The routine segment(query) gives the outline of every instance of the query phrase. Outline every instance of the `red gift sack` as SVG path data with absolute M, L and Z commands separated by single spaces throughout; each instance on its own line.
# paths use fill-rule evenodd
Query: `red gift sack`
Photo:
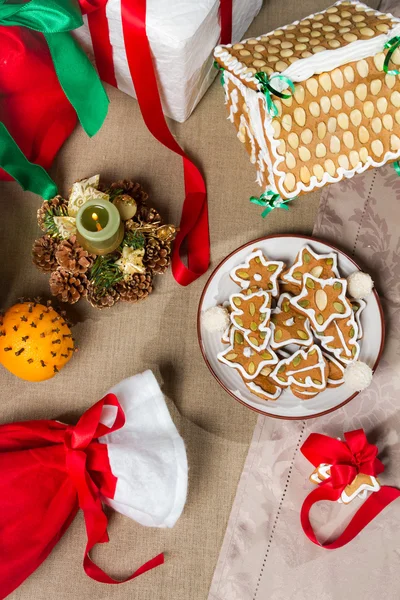
M 58 80 L 47 44 L 42 34 L 23 27 L 0 27 L 0 89 L 1 93 L 0 118 L 24 154 L 30 161 L 48 169 L 61 146 L 73 130 L 77 119 L 75 111 L 65 95 Z M 0 168 L 0 180 L 13 180 L 9 174 Z

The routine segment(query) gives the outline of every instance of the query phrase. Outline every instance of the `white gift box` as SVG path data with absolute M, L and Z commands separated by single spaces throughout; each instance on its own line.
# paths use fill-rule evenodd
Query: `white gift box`
M 147 0 L 146 27 L 165 115 L 179 122 L 184 122 L 190 115 L 215 77 L 217 71 L 213 67 L 212 51 L 219 41 L 221 30 L 219 14 L 221 0 Z M 108 0 L 106 7 L 110 41 L 112 47 L 115 76 L 119 89 L 136 98 L 128 65 L 123 36 L 121 10 L 121 0 Z M 233 0 L 232 39 L 240 40 L 261 7 L 262 0 Z M 92 41 L 86 17 L 84 17 L 85 25 L 74 32 L 80 43 L 90 57 L 94 59 Z

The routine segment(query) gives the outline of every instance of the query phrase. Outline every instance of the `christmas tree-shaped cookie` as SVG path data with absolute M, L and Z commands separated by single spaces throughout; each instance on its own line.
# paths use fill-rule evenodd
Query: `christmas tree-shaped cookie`
M 321 350 L 317 345 L 313 345 L 309 349 L 305 350 L 301 349 L 286 359 L 281 360 L 269 376 L 280 386 L 285 387 L 290 387 L 292 392 L 303 399 L 313 397 L 325 389 L 327 385 L 328 367 L 327 362 L 323 356 Z
M 230 298 L 231 312 L 230 316 L 232 324 L 243 332 L 245 339 L 250 346 L 256 350 L 261 351 L 267 347 L 271 334 L 269 325 L 271 310 L 271 294 L 261 290 L 246 296 L 242 293 L 233 294 Z
M 358 359 L 360 352 L 360 346 L 358 342 L 358 327 L 353 313 L 351 313 L 349 318 L 337 320 L 333 321 L 325 330 L 322 335 L 318 336 L 321 342 L 322 347 L 335 356 L 340 361 L 346 365 L 353 361 Z
M 311 346 L 313 342 L 313 338 L 308 317 L 306 317 L 293 308 L 290 302 L 291 296 L 286 293 L 281 294 L 276 308 L 272 312 L 270 327 L 272 332 L 271 341 L 271 347 L 277 349 L 292 344 L 296 344 L 302 346 Z

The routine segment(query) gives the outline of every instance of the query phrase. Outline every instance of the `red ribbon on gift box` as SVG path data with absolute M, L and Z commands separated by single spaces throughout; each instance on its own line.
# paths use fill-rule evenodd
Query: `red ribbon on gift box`
M 207 271 L 210 260 L 210 249 L 206 184 L 200 171 L 181 148 L 169 130 L 163 111 L 146 30 L 146 0 L 121 0 L 122 21 L 124 40 L 128 63 L 137 98 L 142 115 L 147 127 L 154 137 L 170 150 L 182 157 L 184 171 L 185 195 L 179 231 L 176 238 L 172 260 L 172 272 L 177 282 L 185 287 Z M 88 21 L 97 66 L 101 79 L 117 88 L 105 6 L 108 0 L 80 0 L 82 11 L 88 14 Z M 221 43 L 231 42 L 232 26 L 232 0 L 220 0 L 221 32 Z M 187 241 L 187 267 L 181 257 L 182 244 Z
M 352 483 L 356 476 L 360 473 L 375 477 L 384 471 L 384 464 L 377 458 L 378 450 L 376 446 L 369 443 L 363 430 L 359 429 L 344 434 L 344 441 L 313 433 L 307 439 L 300 449 L 303 454 L 316 468 L 323 463 L 331 465 L 329 478 L 320 483 L 306 498 L 301 509 L 301 523 L 304 531 L 309 539 L 314 543 L 326 549 L 337 549 L 348 543 L 366 527 L 383 509 L 400 496 L 400 490 L 387 486 L 383 486 L 368 497 L 339 537 L 332 542 L 324 544 L 318 541 L 310 522 L 309 515 L 311 509 L 314 504 L 322 500 L 337 501 L 341 495 L 346 486 Z

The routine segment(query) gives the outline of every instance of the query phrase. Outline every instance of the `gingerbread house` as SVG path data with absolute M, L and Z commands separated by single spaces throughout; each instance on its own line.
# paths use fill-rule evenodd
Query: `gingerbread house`
M 398 159 L 400 155 L 400 79 L 397 73 L 400 63 L 400 49 L 396 47 L 396 36 L 400 36 L 400 20 L 389 14 L 383 14 L 359 2 L 339 1 L 328 9 L 256 38 L 248 39 L 234 45 L 218 46 L 215 50 L 215 58 L 223 73 L 222 79 L 230 120 L 238 131 L 237 137 L 245 146 L 257 170 L 257 181 L 264 191 L 279 195 L 283 199 L 292 199 L 300 194 Z

